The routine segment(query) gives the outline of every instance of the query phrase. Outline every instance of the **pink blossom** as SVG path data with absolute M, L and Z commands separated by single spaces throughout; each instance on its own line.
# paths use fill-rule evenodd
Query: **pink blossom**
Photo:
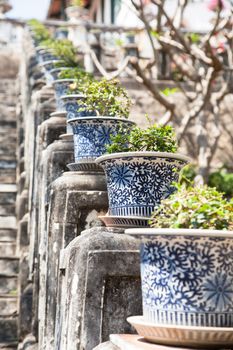
M 220 6 L 222 10 L 223 9 L 227 6 L 225 6 L 225 1 L 223 0 L 211 0 L 209 1 L 207 6 L 209 10 L 213 11 L 217 10 L 218 6 Z

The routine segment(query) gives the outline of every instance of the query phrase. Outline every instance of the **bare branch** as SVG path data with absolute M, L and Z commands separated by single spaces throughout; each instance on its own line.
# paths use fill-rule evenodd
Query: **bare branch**
M 183 19 L 183 15 L 186 7 L 188 3 L 188 0 L 179 0 L 178 2 L 178 6 L 176 12 L 176 13 L 173 20 L 174 25 L 176 28 L 180 28 L 182 24 Z
M 188 43 L 185 39 L 183 35 L 180 32 L 175 26 L 171 18 L 170 18 L 165 10 L 165 8 L 160 0 L 151 0 L 151 2 L 158 6 L 166 19 L 168 23 L 168 24 L 174 33 L 174 35 L 172 36 L 176 37 L 183 46 L 184 47 L 186 52 L 188 53 L 190 51 L 190 47 Z M 172 35 L 172 32 L 171 33 Z
M 212 88 L 212 84 L 218 74 L 217 70 L 216 72 L 212 67 L 210 69 L 209 67 L 207 74 L 206 79 L 204 82 L 204 88 L 201 94 L 195 103 L 195 105 L 191 107 L 191 109 L 184 117 L 178 132 L 178 140 L 181 140 L 183 136 L 186 131 L 189 124 L 191 120 L 195 119 L 204 109 L 206 106 L 210 101 Z
M 140 14 L 140 18 L 144 24 L 152 49 L 154 58 L 154 60 L 158 62 L 158 58 L 157 51 L 156 51 L 152 35 L 151 34 L 152 29 L 150 25 L 146 19 L 144 12 L 142 0 L 140 0 L 140 6 L 136 4 L 137 3 L 133 0 L 131 0 L 133 5 Z
M 174 114 L 175 105 L 167 100 L 160 92 L 156 86 L 152 83 L 150 79 L 147 78 L 145 74 L 141 68 L 139 64 L 138 59 L 133 57 L 134 58 L 131 58 L 130 62 L 136 71 L 138 76 L 142 79 L 143 83 L 148 89 L 158 102 L 162 105 L 173 114 Z

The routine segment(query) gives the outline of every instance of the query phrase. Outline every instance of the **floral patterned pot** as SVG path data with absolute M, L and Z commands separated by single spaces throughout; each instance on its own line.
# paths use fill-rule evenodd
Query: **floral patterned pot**
M 53 54 L 49 51 L 49 50 L 42 47 L 39 47 L 36 49 L 37 53 L 37 57 L 38 63 L 42 63 L 42 62 L 55 60 L 58 58 Z
M 61 96 L 66 95 L 68 91 L 70 86 L 74 81 L 74 79 L 59 79 L 52 82 L 55 90 L 56 108 L 59 112 L 60 111 L 64 110 L 64 104 L 62 100 L 61 101 Z
M 111 117 L 99 116 L 97 117 L 81 117 L 69 120 L 68 123 L 72 126 L 74 137 L 74 150 L 75 162 L 94 162 L 96 158 L 100 156 L 106 152 L 106 145 L 111 143 L 110 136 L 118 133 L 120 128 L 123 123 L 124 125 L 124 129 L 130 129 L 135 123 L 126 119 L 117 118 Z
M 47 61 L 40 63 L 40 67 L 41 67 L 43 72 L 44 72 L 45 77 L 48 84 L 52 83 L 53 79 L 54 80 L 50 72 L 54 69 L 55 69 L 57 63 L 61 63 L 63 61 L 61 60 L 56 59 L 56 60 Z
M 54 68 L 49 71 L 50 77 L 51 75 L 52 80 L 59 80 L 59 73 L 62 71 L 67 69 L 67 67 L 57 67 L 59 68 Z
M 69 32 L 68 28 L 57 28 L 55 32 L 55 39 L 60 40 L 67 39 L 68 37 Z
M 143 315 L 145 320 L 159 324 L 205 327 L 233 327 L 233 231 L 173 229 L 129 229 L 124 232 L 142 239 L 141 250 L 141 272 L 143 307 Z
M 84 97 L 82 94 L 72 94 L 70 95 L 66 95 L 61 97 L 61 99 L 63 102 L 64 109 L 67 113 L 67 121 L 76 118 L 90 116 L 95 116 L 96 114 L 95 115 L 94 111 L 92 115 L 89 111 L 78 111 L 79 105 L 79 101 L 85 98 Z M 73 132 L 72 127 L 71 125 L 67 124 L 67 133 L 71 133 Z
M 95 161 L 103 167 L 107 178 L 107 183 L 109 203 L 109 216 L 138 217 L 150 217 L 156 206 L 160 204 L 161 199 L 166 197 L 173 192 L 172 182 L 178 180 L 179 172 L 183 166 L 189 162 L 189 158 L 179 154 L 155 152 L 129 152 L 125 153 L 115 153 L 102 156 Z

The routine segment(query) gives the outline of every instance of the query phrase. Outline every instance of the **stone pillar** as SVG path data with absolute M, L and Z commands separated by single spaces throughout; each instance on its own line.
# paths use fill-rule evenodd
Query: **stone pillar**
M 138 241 L 131 237 L 124 234 L 122 230 L 118 229 L 102 228 L 92 228 L 92 229 L 82 232 L 81 236 L 73 240 L 61 254 L 60 265 L 60 273 L 61 293 L 56 303 L 62 308 L 57 316 L 56 333 L 56 341 L 55 348 L 61 350 L 81 349 L 90 350 L 102 342 L 108 340 L 111 333 L 130 333 L 134 332 L 130 325 L 127 323 L 126 318 L 131 315 L 137 315 L 142 313 L 141 298 L 141 289 L 139 265 L 139 245 Z
M 40 325 L 39 329 L 40 349 L 51 349 L 54 345 L 54 337 L 57 299 L 57 294 L 59 290 L 58 280 L 59 268 L 59 258 L 60 250 L 64 248 L 77 236 L 85 229 L 101 224 L 98 219 L 98 215 L 103 215 L 107 210 L 108 205 L 105 178 L 103 172 L 66 172 L 52 184 L 51 193 L 48 215 L 47 234 L 48 239 L 43 263 L 45 268 L 41 273 L 44 277 L 45 285 L 43 284 L 39 291 L 39 319 Z
M 34 167 L 31 177 L 32 186 L 31 184 L 30 208 L 29 212 L 30 216 L 30 239 L 29 262 L 29 268 L 31 279 L 33 279 L 33 333 L 37 338 L 38 334 L 38 290 L 40 281 L 39 278 L 39 247 L 40 237 L 39 235 L 41 223 L 41 216 L 40 207 L 42 179 L 44 178 L 43 171 L 47 172 L 42 163 L 42 155 L 48 146 L 62 134 L 65 132 L 65 123 L 66 121 L 64 112 L 59 114 L 53 113 L 51 117 L 38 125 L 36 142 L 35 146 Z M 47 163 L 48 169 L 51 165 Z

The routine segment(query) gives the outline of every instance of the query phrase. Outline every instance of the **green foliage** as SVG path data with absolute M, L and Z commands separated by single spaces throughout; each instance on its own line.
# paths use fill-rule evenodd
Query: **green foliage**
M 158 39 L 159 38 L 161 34 L 158 32 L 154 30 L 151 30 L 150 33 L 154 38 Z
M 76 50 L 72 43 L 72 42 L 67 39 L 58 40 L 50 39 L 51 40 L 46 40 L 41 43 L 44 46 L 51 50 L 52 53 L 64 62 L 65 66 L 70 67 L 76 67 L 79 65 L 78 58 L 76 52 Z
M 197 174 L 196 171 L 195 165 L 193 164 L 189 164 L 182 168 L 180 175 L 180 183 L 184 184 L 183 183 L 188 185 L 189 184 L 193 182 Z
M 176 228 L 199 229 L 206 229 L 233 230 L 233 200 L 229 201 L 223 198 L 223 194 L 219 192 L 214 188 L 203 186 L 198 187 L 176 184 L 177 191 L 170 196 L 162 201 L 160 206 L 155 211 L 152 216 L 150 223 L 151 227 L 158 228 Z
M 33 36 L 35 40 L 36 40 L 40 43 L 45 40 L 51 39 L 50 38 L 51 36 L 49 30 L 39 21 L 35 19 L 32 19 L 27 22 L 27 23 L 29 27 L 30 27 L 33 32 Z
M 222 168 L 221 169 L 210 174 L 208 181 L 209 186 L 214 187 L 215 187 L 220 191 L 225 193 L 227 197 L 231 198 L 232 196 L 233 198 L 233 173 L 228 173 L 226 169 Z
M 228 172 L 227 168 L 225 166 L 215 171 L 210 173 L 208 180 L 208 186 L 213 187 L 215 187 L 218 191 L 223 193 L 225 197 L 229 198 L 233 197 L 233 173 Z M 182 169 L 180 178 L 180 182 L 188 184 L 194 180 L 197 174 L 197 172 L 196 168 L 193 164 L 189 164 Z
M 188 32 L 187 37 L 193 44 L 198 44 L 200 41 L 200 35 L 196 33 L 189 33 Z
M 86 70 L 81 69 L 83 68 L 76 67 L 72 68 L 68 68 L 63 70 L 59 73 L 59 79 L 70 79 L 85 80 L 90 81 L 93 79 L 93 75 L 84 71 Z
M 175 93 L 180 89 L 176 88 L 167 88 L 169 87 L 165 88 L 165 89 L 160 91 L 161 93 L 167 97 L 169 97 L 169 96 L 174 94 Z
M 175 153 L 178 148 L 174 130 L 171 126 L 162 126 L 154 124 L 146 129 L 142 129 L 136 125 L 132 128 L 130 133 L 124 132 L 126 133 L 121 132 L 115 136 L 111 136 L 112 144 L 107 147 L 107 153 L 126 152 L 145 151 L 168 152 Z
M 126 91 L 119 83 L 117 80 L 113 80 L 109 81 L 105 79 L 98 81 L 94 81 L 89 84 L 85 84 L 82 88 L 82 91 L 85 96 L 84 100 L 79 102 L 81 106 L 78 111 L 88 110 L 90 112 L 96 112 L 97 115 L 104 116 L 108 116 L 124 118 L 128 118 L 131 103 Z

